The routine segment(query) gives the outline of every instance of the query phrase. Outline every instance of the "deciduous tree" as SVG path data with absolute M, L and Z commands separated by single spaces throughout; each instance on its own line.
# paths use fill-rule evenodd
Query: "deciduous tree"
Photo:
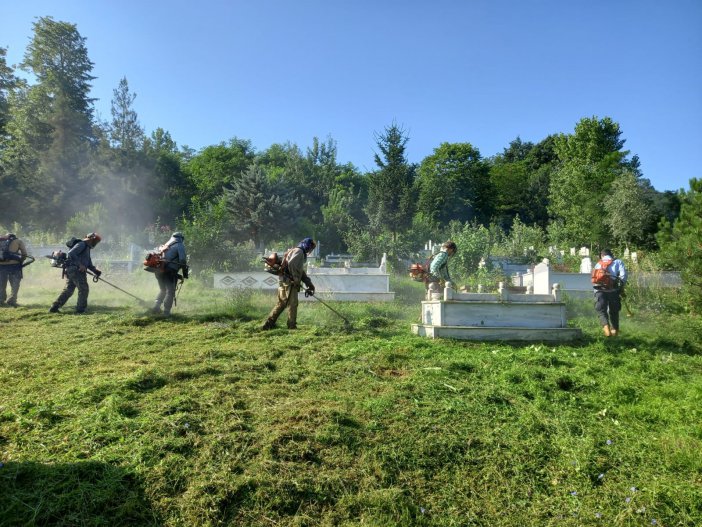
M 491 187 L 488 164 L 482 160 L 479 150 L 468 143 L 442 143 L 433 153 L 422 161 L 418 170 L 418 202 L 417 209 L 427 217 L 444 224 L 454 220 L 461 222 L 474 221 L 488 224 L 492 211 Z

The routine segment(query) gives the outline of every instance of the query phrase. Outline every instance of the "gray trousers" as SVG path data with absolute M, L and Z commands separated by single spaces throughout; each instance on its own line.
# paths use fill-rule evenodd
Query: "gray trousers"
M 21 281 L 23 277 L 22 269 L 21 265 L 0 265 L 0 304 L 6 301 L 9 304 L 16 304 Z M 11 291 L 9 299 L 6 292 L 8 283 L 9 283 Z
M 174 301 L 176 288 L 178 277 L 178 272 L 167 270 L 163 272 L 156 271 L 155 275 L 160 289 L 156 299 L 155 305 L 155 309 L 159 309 L 163 303 L 163 309 L 165 314 L 170 314 Z
M 66 280 L 65 287 L 53 305 L 57 308 L 62 307 L 74 293 L 75 289 L 78 289 L 78 295 L 76 308 L 76 312 L 81 313 L 86 311 L 89 292 L 87 278 L 87 273 L 79 271 L 78 267 L 72 266 L 65 269 Z

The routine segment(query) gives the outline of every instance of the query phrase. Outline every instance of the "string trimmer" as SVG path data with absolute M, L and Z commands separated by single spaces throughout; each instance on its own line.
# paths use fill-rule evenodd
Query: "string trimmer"
M 143 305 L 148 307 L 149 303 L 145 301 L 123 289 L 111 283 L 97 275 L 89 271 L 85 271 L 90 275 L 93 276 L 93 282 L 98 283 L 96 282 L 101 281 L 110 286 L 130 296 L 138 301 Z
M 318 297 L 313 294 L 309 289 L 305 289 L 305 297 L 309 297 L 311 296 L 330 310 L 334 313 L 344 321 L 344 327 L 348 330 L 353 329 L 351 322 L 339 312 L 324 301 Z

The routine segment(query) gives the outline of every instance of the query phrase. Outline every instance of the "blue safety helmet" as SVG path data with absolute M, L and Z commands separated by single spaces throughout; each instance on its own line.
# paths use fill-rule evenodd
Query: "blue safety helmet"
M 300 242 L 298 246 L 300 248 L 304 251 L 305 254 L 307 254 L 314 250 L 316 246 L 316 244 L 312 238 L 308 237 L 307 237 Z

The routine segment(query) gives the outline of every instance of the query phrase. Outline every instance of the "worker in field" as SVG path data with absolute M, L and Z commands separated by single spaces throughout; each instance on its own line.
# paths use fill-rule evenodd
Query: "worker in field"
M 619 333 L 619 316 L 621 309 L 621 299 L 624 294 L 624 289 L 627 279 L 627 271 L 622 261 L 614 258 L 611 249 L 603 249 L 600 254 L 600 259 L 592 271 L 591 276 L 595 298 L 595 309 L 598 315 L 605 337 L 616 337 Z
M 427 299 L 432 300 L 432 293 L 439 293 L 444 288 L 446 283 L 451 281 L 451 279 L 448 268 L 449 259 L 455 255 L 457 250 L 457 246 L 455 242 L 448 240 L 442 244 L 440 251 L 431 259 L 429 267 L 429 273 L 427 279 Z
M 176 297 L 176 290 L 178 282 L 189 277 L 189 269 L 187 263 L 187 257 L 183 233 L 179 232 L 174 232 L 169 240 L 163 245 L 159 247 L 160 266 L 154 272 L 160 289 L 152 310 L 153 314 L 162 314 L 169 317 Z
M 93 265 L 91 257 L 91 250 L 94 249 L 101 240 L 101 236 L 94 232 L 89 234 L 81 240 L 71 239 L 75 241 L 68 252 L 63 274 L 66 280 L 64 289 L 48 311 L 52 313 L 57 313 L 73 294 L 76 288 L 78 291 L 78 297 L 76 307 L 76 314 L 84 314 L 86 311 L 89 292 L 89 287 L 87 279 L 87 272 L 90 271 L 98 278 L 102 272 Z
M 28 255 L 25 243 L 13 233 L 9 233 L 5 236 L 0 237 L 0 305 L 6 305 L 12 307 L 17 307 L 17 302 L 20 285 L 23 275 L 23 263 Z M 7 290 L 8 282 L 10 287 L 10 297 L 7 296 Z
M 288 312 L 287 325 L 288 329 L 297 329 L 297 324 L 298 294 L 301 289 L 301 283 L 306 285 L 308 294 L 313 295 L 315 288 L 311 280 L 304 270 L 304 265 L 308 255 L 317 247 L 313 239 L 308 237 L 303 239 L 297 246 L 286 251 L 279 266 L 277 266 L 279 282 L 277 293 L 277 302 L 263 325 L 261 329 L 266 330 L 273 329 L 280 314 L 287 308 Z

